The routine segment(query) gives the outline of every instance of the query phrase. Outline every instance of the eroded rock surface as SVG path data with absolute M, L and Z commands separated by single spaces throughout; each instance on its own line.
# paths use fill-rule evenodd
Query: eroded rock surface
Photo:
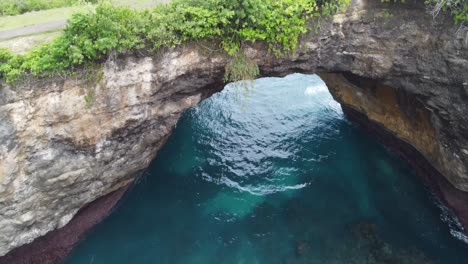
M 16 86 L 0 84 L 0 256 L 68 223 L 81 207 L 129 183 L 150 163 L 164 143 L 184 110 L 195 105 L 223 87 L 224 66 L 227 60 L 223 54 L 211 53 L 196 43 L 163 52 L 153 56 L 127 55 L 105 63 L 102 72 L 83 73 L 66 80 L 52 79 L 28 81 Z M 443 175 L 459 190 L 468 191 L 468 32 L 458 31 L 450 18 L 441 15 L 435 20 L 427 14 L 421 5 L 408 3 L 404 5 L 382 4 L 377 1 L 359 1 L 355 0 L 349 12 L 311 23 L 311 32 L 301 40 L 301 49 L 294 55 L 278 59 L 268 54 L 267 49 L 260 43 L 247 48 L 247 54 L 258 62 L 263 76 L 281 76 L 292 72 L 319 73 L 326 82 L 335 98 L 345 106 L 359 112 L 415 148 Z
M 157 62 L 152 58 L 126 58 L 122 64 L 110 63 L 104 67 L 102 80 L 87 82 L 83 74 L 80 82 L 73 78 L 66 81 L 49 81 L 14 87 L 5 86 L 1 87 L 3 103 L 0 107 L 2 115 L 0 126 L 1 135 L 0 220 L 0 254 L 4 254 L 9 250 L 32 240 L 66 224 L 80 208 L 99 197 L 128 184 L 139 172 L 147 167 L 167 137 L 183 111 L 199 102 L 213 91 L 210 85 L 221 88 L 221 83 L 202 72 L 217 64 L 213 60 L 199 56 L 196 52 L 185 50 L 181 52 L 168 52 Z M 214 73 L 210 76 L 222 76 L 222 72 Z M 84 98 L 87 94 L 90 98 L 87 103 Z M 198 78 L 193 80 L 187 73 Z

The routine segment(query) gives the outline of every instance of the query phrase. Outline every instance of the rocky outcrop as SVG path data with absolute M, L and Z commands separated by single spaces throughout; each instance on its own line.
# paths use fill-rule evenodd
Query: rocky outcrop
M 223 87 L 224 66 L 227 61 L 225 55 L 211 52 L 201 45 L 195 43 L 149 56 L 128 54 L 106 62 L 101 70 L 84 72 L 65 80 L 55 78 L 25 81 L 21 85 L 0 85 L 0 255 L 66 225 L 81 208 L 100 197 L 127 185 L 146 168 L 161 147 L 184 110 L 195 105 Z M 450 182 L 448 190 L 468 191 L 468 37 L 465 32 L 458 32 L 451 19 L 441 16 L 434 21 L 420 4 L 382 4 L 378 1 L 355 0 L 347 13 L 311 23 L 311 33 L 303 37 L 300 49 L 295 55 L 279 58 L 272 57 L 261 42 L 246 48 L 246 54 L 258 62 L 263 76 L 281 76 L 293 72 L 318 73 L 324 79 L 335 97 L 356 120 L 377 124 L 389 134 L 412 147 L 437 172 Z M 451 207 L 468 207 L 462 194 Z
M 115 207 L 117 203 L 129 188 L 123 187 L 118 190 L 99 198 L 86 206 L 75 215 L 70 222 L 63 227 L 52 231 L 48 233 L 44 236 L 37 239 L 32 243 L 14 249 L 6 255 L 0 258 L 0 264 L 29 264 L 60 263 L 69 254 L 73 247 L 82 237 L 84 233 L 108 215 L 111 210 Z
M 70 221 L 80 208 L 96 199 L 128 184 L 143 170 L 147 167 L 168 136 L 183 111 L 195 105 L 214 92 L 213 87 L 222 87 L 221 82 L 214 77 L 222 76 L 222 61 L 217 62 L 190 49 L 165 53 L 161 59 L 128 57 L 121 61 L 109 63 L 104 67 L 102 80 L 87 81 L 90 75 L 101 75 L 95 72 L 84 73 L 76 78 L 70 78 L 64 81 L 48 80 L 42 83 L 30 83 L 20 86 L 2 86 L 1 124 L 0 203 L 0 254 L 5 254 L 12 248 L 28 243 L 52 230 L 62 227 Z

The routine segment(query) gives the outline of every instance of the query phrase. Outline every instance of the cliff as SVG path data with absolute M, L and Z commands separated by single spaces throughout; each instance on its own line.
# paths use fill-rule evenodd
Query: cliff
M 195 105 L 223 87 L 224 66 L 228 59 L 225 55 L 214 52 L 195 42 L 151 55 L 128 54 L 107 60 L 102 69 L 85 71 L 67 79 L 53 78 L 24 80 L 16 85 L 0 84 L 0 255 L 4 255 L 16 248 L 29 243 L 53 230 L 64 230 L 78 211 L 99 198 L 127 186 L 146 168 L 162 146 L 184 110 Z M 464 224 L 468 226 L 468 129 L 468 33 L 458 30 L 450 18 L 441 15 L 435 20 L 425 13 L 424 7 L 418 4 L 381 4 L 377 1 L 355 1 L 346 13 L 311 22 L 311 32 L 302 38 L 300 48 L 295 55 L 279 58 L 270 55 L 264 45 L 259 43 L 247 47 L 246 53 L 259 64 L 262 76 L 283 76 L 291 72 L 318 73 L 325 81 L 334 97 L 339 101 L 350 118 L 370 129 L 412 162 L 444 202 L 457 213 Z M 20 247 L 1 259 L 0 263 L 34 262 L 43 251 L 28 252 L 31 256 L 19 254 Z M 67 248 L 45 260 L 39 263 L 56 262 L 67 250 Z M 81 212 L 93 213 L 88 208 Z

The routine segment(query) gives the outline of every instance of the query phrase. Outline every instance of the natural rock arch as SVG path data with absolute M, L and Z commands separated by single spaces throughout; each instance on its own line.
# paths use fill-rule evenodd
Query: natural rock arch
M 0 255 L 59 228 L 60 232 L 54 232 L 32 244 L 15 250 L 0 259 L 0 263 L 9 263 L 25 253 L 32 259 L 44 258 L 53 259 L 63 256 L 84 231 L 107 212 L 122 193 L 114 192 L 126 187 L 145 169 L 164 143 L 183 111 L 223 88 L 224 66 L 228 59 L 225 55 L 211 52 L 194 42 L 175 49 L 163 51 L 154 56 L 127 55 L 105 63 L 102 80 L 89 81 L 85 74 L 67 80 L 51 79 L 28 82 L 14 86 L 0 84 L 0 99 Z M 464 38 L 458 36 L 450 18 L 440 17 L 435 22 L 420 5 L 394 6 L 392 10 L 383 4 L 364 5 L 362 1 L 355 1 L 349 12 L 321 20 L 319 25 L 300 41 L 300 48 L 296 54 L 279 58 L 272 56 L 264 45 L 259 43 L 246 47 L 246 54 L 259 64 L 262 76 L 283 76 L 291 72 L 318 73 L 349 116 L 380 135 L 419 168 L 423 176 L 432 175 L 429 182 L 451 208 L 457 212 L 468 227 L 467 199 L 464 191 L 468 191 L 468 86 L 468 44 Z M 86 205 L 110 193 L 114 194 L 92 204 L 67 225 L 77 212 Z M 90 103 L 85 103 L 84 97 L 89 94 L 93 95 Z

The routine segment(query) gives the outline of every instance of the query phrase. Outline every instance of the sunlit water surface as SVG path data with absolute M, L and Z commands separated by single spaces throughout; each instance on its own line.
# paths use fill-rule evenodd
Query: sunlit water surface
M 227 263 L 244 264 L 341 263 L 345 264 L 380 263 L 449 263 L 468 263 L 468 246 L 452 236 L 434 199 L 413 174 L 407 164 L 392 154 L 345 118 L 338 103 L 333 100 L 323 82 L 316 76 L 295 74 L 282 78 L 268 78 L 257 80 L 247 96 L 236 87 L 229 87 L 184 114 L 169 140 L 149 169 L 110 217 L 94 228 L 65 263 L 72 264 L 85 263 L 126 264 L 130 263 L 191 264 Z

